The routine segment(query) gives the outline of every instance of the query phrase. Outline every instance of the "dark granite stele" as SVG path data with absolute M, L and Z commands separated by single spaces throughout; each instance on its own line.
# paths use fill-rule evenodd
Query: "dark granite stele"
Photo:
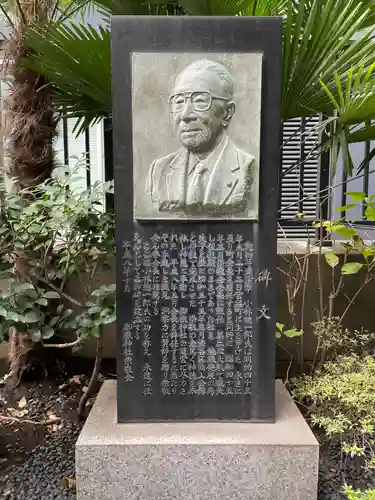
M 118 402 L 118 422 L 210 421 L 229 420 L 273 423 L 275 419 L 275 281 L 277 242 L 278 177 L 280 168 L 281 32 L 282 19 L 278 17 L 213 17 L 113 16 L 111 29 L 116 235 L 117 260 Z M 132 89 L 131 55 L 136 52 L 206 53 L 262 53 L 262 78 L 259 201 L 259 220 L 178 221 L 174 220 L 136 221 L 134 215 L 133 168 Z M 208 380 L 210 347 L 215 348 L 220 322 L 212 309 L 216 330 L 211 337 L 207 329 L 202 333 L 190 326 L 183 340 L 206 346 L 204 354 L 199 349 L 182 361 L 181 337 L 170 329 L 168 310 L 174 292 L 180 305 L 198 319 L 200 307 L 208 311 L 208 295 L 194 306 L 181 295 L 180 290 L 160 292 L 160 299 L 156 305 L 152 303 L 152 290 L 145 284 L 150 277 L 152 246 L 154 241 L 168 249 L 170 259 L 177 258 L 178 275 L 182 265 L 179 257 L 183 238 L 195 241 L 199 258 L 199 240 L 203 249 L 213 241 L 216 256 L 220 254 L 222 238 L 230 248 L 232 239 L 242 279 L 249 254 L 241 254 L 242 244 L 253 249 L 251 256 L 252 290 L 242 284 L 242 301 L 251 307 L 250 313 L 234 307 L 231 321 L 236 325 L 240 316 L 244 331 L 251 331 L 251 373 L 244 368 L 246 351 L 243 343 L 235 356 L 225 351 L 220 361 L 225 370 L 214 382 Z M 178 364 L 167 373 L 178 372 L 178 380 L 163 379 L 162 342 L 171 364 L 173 355 Z M 155 310 L 146 326 L 137 326 L 137 321 L 144 322 L 142 315 L 149 307 Z M 143 261 L 135 271 L 138 242 Z M 168 326 L 168 341 L 162 332 L 163 320 Z M 167 281 L 172 288 L 173 264 Z M 265 270 L 271 280 L 258 279 Z M 189 373 L 182 378 L 181 362 Z M 236 373 L 237 385 L 230 379 Z M 168 319 L 160 318 L 163 310 Z M 245 324 L 251 316 L 251 326 Z M 228 321 L 226 312 L 224 330 Z M 128 281 L 123 277 L 128 272 Z

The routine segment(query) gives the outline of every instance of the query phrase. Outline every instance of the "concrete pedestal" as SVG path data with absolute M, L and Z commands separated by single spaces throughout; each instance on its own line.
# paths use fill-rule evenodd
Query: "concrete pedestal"
M 277 421 L 273 424 L 240 423 L 234 422 L 212 422 L 116 424 L 116 382 L 108 381 L 103 385 L 95 404 L 76 444 L 77 500 L 292 500 L 317 500 L 318 461 L 319 453 L 316 439 L 281 382 L 276 382 L 276 397 Z

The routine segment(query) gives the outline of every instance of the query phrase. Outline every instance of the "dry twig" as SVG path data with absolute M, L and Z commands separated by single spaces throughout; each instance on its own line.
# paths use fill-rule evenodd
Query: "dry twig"
M 21 419 L 16 417 L 6 416 L 0 416 L 0 422 L 9 423 L 22 424 L 43 425 L 49 425 L 61 422 L 61 418 L 57 417 L 39 421 L 28 419 Z

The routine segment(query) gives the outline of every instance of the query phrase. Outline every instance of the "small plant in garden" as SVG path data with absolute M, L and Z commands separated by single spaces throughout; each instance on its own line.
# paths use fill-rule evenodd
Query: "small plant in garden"
M 79 338 L 92 336 L 99 337 L 103 326 L 110 323 L 114 322 L 116 318 L 115 305 L 115 294 L 116 288 L 115 283 L 111 285 L 102 285 L 94 290 L 85 304 L 85 309 L 72 320 L 69 325 L 77 334 Z
M 316 353 L 311 369 L 322 365 L 327 358 L 327 351 L 333 348 L 332 342 L 337 346 L 338 338 L 342 333 L 342 325 L 345 318 L 360 294 L 375 277 L 375 242 L 364 240 L 360 235 L 358 228 L 358 223 L 364 220 L 375 221 L 375 195 L 368 196 L 361 192 L 348 192 L 354 202 L 338 208 L 335 212 L 343 215 L 337 219 L 316 221 L 312 224 L 321 234 L 320 240 L 315 248 L 308 242 L 306 252 L 302 255 L 297 255 L 291 252 L 283 256 L 286 266 L 279 267 L 279 271 L 286 277 L 286 290 L 291 327 L 277 327 L 276 337 L 299 337 L 300 348 L 298 352 L 298 360 L 301 365 L 304 361 L 302 335 L 306 327 L 304 317 L 308 275 L 311 265 L 312 258 L 316 258 L 316 272 L 319 295 L 317 310 L 318 320 L 313 325 L 313 332 L 318 338 Z M 361 274 L 361 282 L 354 293 L 350 296 L 343 293 L 347 280 L 354 274 Z M 336 234 L 346 239 L 334 241 L 341 247 L 341 251 L 326 251 L 323 244 L 330 238 L 334 240 Z M 350 210 L 360 206 L 365 214 L 353 219 L 349 219 L 344 216 Z M 323 277 L 323 265 L 328 265 L 331 269 L 331 280 L 324 282 Z M 338 314 L 336 303 L 338 298 L 346 298 L 347 302 L 343 310 Z
M 317 339 L 317 349 L 325 350 L 325 358 L 327 361 L 335 359 L 340 354 L 349 354 L 354 353 L 360 355 L 364 355 L 371 351 L 375 348 L 375 334 L 364 329 L 358 330 L 349 330 L 343 326 L 339 316 L 330 318 L 324 317 L 322 319 L 311 324 L 313 333 Z
M 276 325 L 276 338 L 280 338 L 284 336 L 288 338 L 294 338 L 300 336 L 304 333 L 303 330 L 297 330 L 296 328 L 286 329 L 285 330 L 285 325 L 277 322 Z
M 338 254 L 333 252 L 328 252 L 324 254 L 325 260 L 332 269 L 332 276 L 335 277 L 335 269 L 340 268 L 340 278 L 336 284 L 333 280 L 332 290 L 329 295 L 328 312 L 328 317 L 332 317 L 334 302 L 344 285 L 343 278 L 346 275 L 351 275 L 356 274 L 362 271 L 363 279 L 361 284 L 353 297 L 349 298 L 347 306 L 341 316 L 341 320 L 345 317 L 350 307 L 363 289 L 375 276 L 375 243 L 371 241 L 367 242 L 360 236 L 356 225 L 363 220 L 375 221 L 375 194 L 368 197 L 362 192 L 350 192 L 346 194 L 352 197 L 353 203 L 348 204 L 335 210 L 336 213 L 346 214 L 348 210 L 358 207 L 363 207 L 364 214 L 354 219 L 348 219 L 344 216 L 334 220 L 317 222 L 313 225 L 318 228 L 324 228 L 328 235 L 333 235 L 337 234 L 347 239 L 339 242 L 344 251 L 342 265 Z M 349 261 L 350 254 L 361 255 L 362 261 Z
M 318 370 L 312 375 L 303 375 L 293 381 L 293 394 L 303 405 L 312 424 L 323 429 L 327 436 L 340 438 L 343 451 L 350 456 L 360 456 L 364 458 L 368 467 L 375 467 L 375 451 L 374 444 L 375 416 L 375 359 L 373 355 L 360 356 L 353 354 L 348 356 L 339 356 L 333 361 L 326 362 L 322 368 Z
M 349 500 L 375 500 L 375 490 L 371 489 L 363 491 L 359 490 L 355 490 L 350 486 L 345 486 L 344 488 L 344 492 Z
M 375 195 L 367 196 L 361 192 L 349 192 L 352 202 L 336 210 L 338 219 L 315 221 L 314 226 L 319 231 L 320 239 L 315 247 L 308 244 L 306 253 L 301 256 L 295 255 L 284 257 L 289 267 L 281 270 L 287 277 L 287 294 L 292 327 L 299 333 L 305 329 L 304 321 L 306 285 L 311 262 L 315 263 L 318 289 L 317 320 L 310 325 L 317 341 L 315 357 L 310 364 L 310 374 L 301 376 L 289 381 L 293 394 L 313 426 L 321 428 L 328 438 L 340 440 L 342 452 L 345 457 L 358 458 L 362 464 L 369 468 L 375 468 L 375 390 L 375 359 L 373 354 L 375 347 L 375 335 L 363 329 L 351 331 L 344 327 L 344 321 L 358 297 L 375 277 L 375 245 L 373 241 L 367 241 L 360 235 L 361 223 L 365 220 L 375 221 Z M 359 491 L 347 486 L 344 491 L 349 500 L 367 500 L 374 499 L 375 490 Z M 350 295 L 346 289 L 346 285 L 353 275 L 358 275 L 356 289 Z M 349 216 L 350 210 L 359 207 L 362 215 L 355 218 Z M 323 277 L 324 266 L 330 266 L 331 278 Z M 334 244 L 331 249 L 325 248 L 324 242 L 330 239 Z M 298 360 L 303 360 L 303 346 L 302 342 Z M 280 335 L 286 330 L 279 330 Z M 338 240 L 335 236 L 343 238 Z
M 112 189 L 112 183 L 101 184 L 97 183 L 85 190 L 74 188 L 80 163 L 70 172 L 63 168 L 56 168 L 51 179 L 36 187 L 13 193 L 2 191 L 0 213 L 0 281 L 7 285 L 2 287 L 0 298 L 0 339 L 11 340 L 11 367 L 18 380 L 24 367 L 19 363 L 24 359 L 15 348 L 22 343 L 35 344 L 48 348 L 78 347 L 89 337 L 96 337 L 100 340 L 103 325 L 115 321 L 115 285 L 94 287 L 92 279 L 98 269 L 108 266 L 114 254 L 114 214 L 103 212 L 103 200 L 106 192 Z M 69 294 L 67 285 L 73 277 L 82 285 L 83 296 L 73 296 Z

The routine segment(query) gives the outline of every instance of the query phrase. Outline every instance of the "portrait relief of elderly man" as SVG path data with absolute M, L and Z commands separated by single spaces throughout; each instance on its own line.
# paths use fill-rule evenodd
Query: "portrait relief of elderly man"
M 232 212 L 246 209 L 249 201 L 249 190 L 254 173 L 254 157 L 241 149 L 228 137 L 227 130 L 235 111 L 234 92 L 234 80 L 225 65 L 204 58 L 189 64 L 177 77 L 169 102 L 174 131 L 182 146 L 179 150 L 154 161 L 150 168 L 146 184 L 146 193 L 157 206 L 159 211 L 181 211 L 187 213 L 212 210 L 214 212 L 227 211 Z

